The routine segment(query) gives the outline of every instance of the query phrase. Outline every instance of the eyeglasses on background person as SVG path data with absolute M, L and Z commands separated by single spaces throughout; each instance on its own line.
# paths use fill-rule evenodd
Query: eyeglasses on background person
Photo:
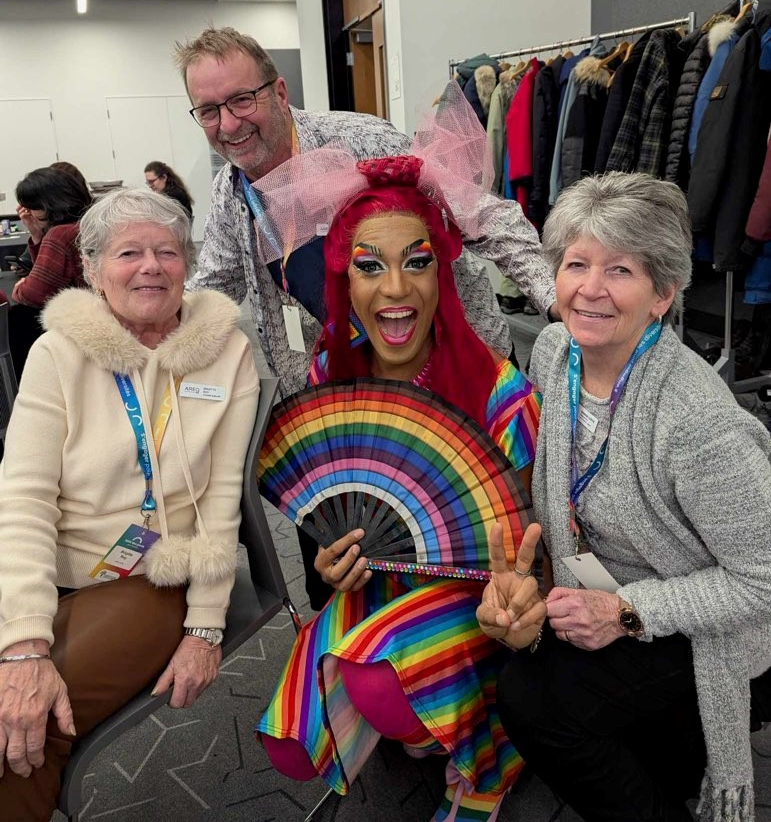
M 274 78 L 255 89 L 239 93 L 228 98 L 223 102 L 216 104 L 206 104 L 192 108 L 189 112 L 200 126 L 207 127 L 219 124 L 221 117 L 221 107 L 225 106 L 231 114 L 239 118 L 248 116 L 256 111 L 258 103 L 267 96 L 263 94 L 259 100 L 258 95 L 273 84 L 278 78 Z

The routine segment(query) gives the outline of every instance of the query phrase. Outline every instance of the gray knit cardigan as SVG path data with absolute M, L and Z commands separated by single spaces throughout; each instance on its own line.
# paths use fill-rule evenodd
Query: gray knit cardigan
M 613 505 L 623 530 L 652 568 L 651 578 L 623 585 L 617 593 L 640 612 L 648 639 L 680 632 L 691 639 L 700 714 L 708 757 L 699 806 L 700 819 L 724 822 L 748 822 L 754 818 L 753 775 L 749 734 L 749 680 L 771 666 L 771 437 L 761 424 L 738 406 L 728 389 L 711 368 L 666 328 L 657 343 L 635 366 L 614 417 L 607 457 L 602 470 L 610 472 Z M 567 508 L 571 443 L 567 383 L 568 332 L 561 323 L 543 330 L 533 349 L 530 378 L 544 395 L 532 484 L 533 502 L 554 566 L 555 583 L 560 586 L 579 587 L 576 579 L 559 558 L 573 554 Z

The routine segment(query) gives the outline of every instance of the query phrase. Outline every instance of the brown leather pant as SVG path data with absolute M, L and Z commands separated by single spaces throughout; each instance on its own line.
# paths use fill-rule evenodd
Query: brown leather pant
M 155 588 L 141 575 L 89 586 L 61 597 L 53 628 L 55 642 L 51 650 L 53 661 L 67 686 L 78 737 L 82 737 L 123 705 L 160 675 L 182 638 L 186 605 L 184 588 Z M 54 718 L 50 714 L 47 729 L 44 765 L 25 779 L 11 772 L 6 761 L 0 784 L 0 818 L 5 822 L 48 822 L 57 804 L 61 776 L 74 740 L 61 734 Z

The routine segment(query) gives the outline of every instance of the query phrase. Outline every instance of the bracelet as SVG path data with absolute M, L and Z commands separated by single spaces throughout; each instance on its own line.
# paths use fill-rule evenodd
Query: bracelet
M 32 653 L 26 654 L 4 656 L 0 656 L 0 664 L 19 661 L 30 660 L 37 660 L 46 659 L 50 661 L 51 657 L 50 653 L 43 654 L 39 653 Z
M 530 643 L 529 649 L 531 653 L 535 653 L 542 639 L 543 635 L 543 624 L 540 629 L 538 634 L 531 644 Z

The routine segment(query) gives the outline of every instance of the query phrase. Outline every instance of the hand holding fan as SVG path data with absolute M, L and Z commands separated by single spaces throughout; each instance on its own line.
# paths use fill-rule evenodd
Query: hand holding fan
M 531 503 L 513 466 L 483 429 L 470 417 L 435 395 L 406 382 L 363 378 L 326 383 L 298 392 L 277 405 L 264 440 L 259 465 L 261 494 L 324 547 L 360 527 L 366 532 L 359 544 L 369 567 L 378 570 L 411 570 L 429 574 L 485 579 L 490 577 L 487 543 L 489 529 L 495 521 L 501 523 L 508 558 L 513 564 L 523 531 L 532 520 Z

